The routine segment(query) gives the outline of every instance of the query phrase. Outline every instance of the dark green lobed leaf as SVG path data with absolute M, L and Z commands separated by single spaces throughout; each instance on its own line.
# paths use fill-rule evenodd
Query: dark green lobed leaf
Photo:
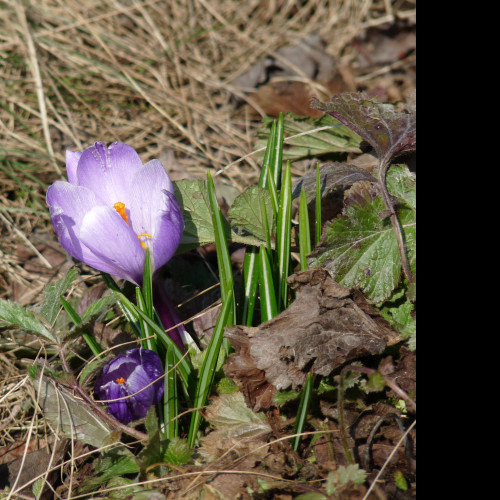
M 321 266 L 327 268 L 343 286 L 361 288 L 372 303 L 379 303 L 387 300 L 400 281 L 401 271 L 401 260 L 396 237 L 388 217 L 381 219 L 380 214 L 384 212 L 386 207 L 381 197 L 375 191 L 375 187 L 367 187 L 362 183 L 352 187 L 346 200 L 346 208 L 344 216 L 335 220 L 326 228 L 323 243 L 308 261 L 311 266 Z M 411 265 L 414 273 L 416 264 L 416 212 L 405 205 L 398 208 L 398 217 L 402 226 Z

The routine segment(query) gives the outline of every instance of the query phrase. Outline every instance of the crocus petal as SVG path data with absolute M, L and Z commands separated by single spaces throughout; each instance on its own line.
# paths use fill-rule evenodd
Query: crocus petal
M 108 389 L 107 400 L 115 400 L 108 403 L 108 410 L 116 419 L 125 424 L 135 420 L 132 410 L 131 412 L 131 403 L 126 387 L 122 384 L 111 382 Z
M 77 185 L 77 171 L 78 163 L 83 153 L 78 151 L 74 151 L 66 150 L 66 166 L 68 179 L 69 183 Z
M 98 206 L 93 209 L 84 217 L 80 231 L 80 238 L 83 244 L 89 248 L 101 261 L 92 267 L 101 270 L 112 267 L 114 271 L 106 271 L 138 284 L 142 282 L 144 259 L 145 252 L 135 234 L 116 211 L 110 207 Z
M 128 394 L 133 395 L 133 402 L 134 412 L 138 418 L 143 418 L 147 413 L 147 412 L 152 405 L 155 398 L 155 386 L 152 384 L 153 380 L 148 376 L 143 367 L 139 365 L 129 377 L 127 381 Z
M 128 351 L 129 355 L 129 359 L 133 359 L 136 360 L 144 371 L 149 381 L 148 383 L 155 382 L 152 386 L 153 390 L 152 404 L 157 404 L 160 400 L 164 391 L 164 381 L 163 379 L 164 371 L 158 356 L 156 353 L 150 350 L 141 348 Z
M 50 213 L 54 229 L 63 248 L 75 258 L 84 262 L 93 267 L 95 267 L 101 263 L 101 259 L 95 256 L 90 249 L 83 245 L 80 236 L 80 232 L 81 226 L 84 216 L 101 203 L 92 191 L 82 187 L 75 186 L 66 182 L 61 181 L 57 181 L 47 190 L 47 203 L 50 208 Z M 114 273 L 114 268 L 107 266 L 98 268 L 102 271 L 110 273 Z
M 79 161 L 77 172 L 78 185 L 87 187 L 93 191 L 112 206 L 117 202 L 121 202 L 128 206 L 129 202 L 128 195 L 129 187 L 136 172 L 143 167 L 142 163 L 136 151 L 131 147 L 125 144 L 117 142 L 112 144 L 108 147 L 102 142 L 98 142 L 84 151 Z
M 136 362 L 128 358 L 119 356 L 114 360 L 107 365 L 103 373 L 107 380 L 115 380 L 119 378 L 127 379 L 137 366 Z
M 130 222 L 136 234 L 147 233 L 154 235 L 155 229 L 155 225 L 158 214 L 167 209 L 165 197 L 163 194 L 163 190 L 173 193 L 173 186 L 162 165 L 157 159 L 149 162 L 134 175 L 130 187 L 130 207 L 131 218 Z
M 174 195 L 164 190 L 163 194 L 165 198 L 166 206 L 165 210 L 159 214 L 155 223 L 155 227 L 153 241 L 153 252 L 155 269 L 159 268 L 173 257 L 180 243 L 184 227 L 184 220 L 178 202 Z

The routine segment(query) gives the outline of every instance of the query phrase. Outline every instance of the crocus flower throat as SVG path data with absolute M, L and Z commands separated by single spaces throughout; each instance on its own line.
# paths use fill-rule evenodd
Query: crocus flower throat
M 113 207 L 116 211 L 128 225 L 128 220 L 129 216 L 126 213 L 126 208 L 124 203 L 120 202 L 116 202 L 113 206 Z M 144 239 L 148 239 L 147 238 L 151 239 L 153 238 L 151 234 L 147 233 L 142 233 L 137 236 L 137 238 L 141 246 L 146 250 L 148 248 L 146 244 Z

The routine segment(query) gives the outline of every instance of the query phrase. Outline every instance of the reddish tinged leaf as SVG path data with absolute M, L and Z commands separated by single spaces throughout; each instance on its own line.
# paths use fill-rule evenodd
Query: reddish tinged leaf
M 391 158 L 407 152 L 416 150 L 416 113 L 413 108 L 405 107 L 399 108 L 391 104 L 376 102 L 363 93 L 345 93 L 334 96 L 329 103 L 324 103 L 315 98 L 311 100 L 312 108 L 321 110 L 329 114 L 358 134 L 374 148 L 381 163 L 389 162 Z

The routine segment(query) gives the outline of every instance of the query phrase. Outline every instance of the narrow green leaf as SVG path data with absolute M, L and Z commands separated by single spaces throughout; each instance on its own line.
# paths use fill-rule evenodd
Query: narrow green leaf
M 123 294 L 120 301 L 128 311 L 130 311 L 131 315 L 139 321 L 143 321 L 147 323 L 155 335 L 162 343 L 165 348 L 172 347 L 178 372 L 184 388 L 189 396 L 190 395 L 194 382 L 194 376 L 193 369 L 188 357 L 184 355 L 180 349 L 164 330 L 124 296 Z
M 299 249 L 301 270 L 306 270 L 308 266 L 306 257 L 311 253 L 311 248 L 310 227 L 308 209 L 305 191 L 302 187 L 300 199 L 299 216 Z
M 274 161 L 271 165 L 271 169 L 273 173 L 273 179 L 275 184 L 277 192 L 281 190 L 283 154 L 284 132 L 284 117 L 283 113 L 280 113 L 277 123 L 276 130 L 276 138 L 274 142 L 275 152 Z
M 291 221 L 292 199 L 291 167 L 288 161 L 285 171 L 281 193 L 277 224 L 277 233 L 276 250 L 278 261 L 278 274 L 277 278 L 278 288 L 277 292 L 278 304 L 278 311 L 285 309 L 288 304 L 288 290 L 287 279 L 289 275 L 290 254 L 291 240 Z
M 60 296 L 60 301 L 65 310 L 75 325 L 71 332 L 76 330 L 80 331 L 82 324 L 82 319 L 77 313 L 68 301 L 62 296 Z M 85 329 L 82 332 L 82 336 L 91 350 L 94 355 L 97 356 L 102 352 L 102 348 L 96 338 Z
M 53 333 L 36 317 L 35 313 L 13 302 L 0 299 L 0 326 L 6 326 L 9 328 L 18 328 L 54 343 L 57 343 L 57 340 Z M 7 325 L 2 325 L 3 321 Z
M 270 169 L 271 161 L 273 161 L 272 157 L 276 154 L 275 150 L 276 138 L 276 121 L 273 121 L 271 127 L 270 133 L 268 138 L 265 152 L 262 164 L 260 177 L 259 180 L 259 186 L 264 187 L 268 187 L 269 182 L 268 179 L 271 171 Z
M 318 245 L 321 239 L 322 225 L 322 205 L 321 182 L 321 178 L 319 161 L 316 166 L 316 187 L 315 210 L 315 244 Z
M 144 299 L 146 311 L 151 319 L 154 319 L 153 292 L 152 277 L 153 271 L 150 252 L 146 248 L 143 277 L 142 294 Z
M 309 408 L 313 392 L 313 378 L 311 373 L 308 373 L 305 384 L 303 389 L 299 406 L 293 432 L 295 434 L 299 434 L 303 432 L 307 420 Z M 292 441 L 293 448 L 297 453 L 301 440 L 301 436 L 295 436 Z
M 207 172 L 207 177 L 208 193 L 215 236 L 216 249 L 219 272 L 222 302 L 226 302 L 229 292 L 232 292 L 232 297 L 234 297 L 234 279 L 228 245 L 226 240 L 224 227 L 227 223 L 223 216 L 217 201 L 214 184 L 210 172 Z
M 164 417 L 165 439 L 170 440 L 173 438 L 178 437 L 178 405 L 177 382 L 175 363 L 175 354 L 170 346 L 167 349 L 165 361 L 165 374 L 166 372 L 164 390 Z
M 153 347 L 153 339 L 154 333 L 149 324 L 144 321 L 140 321 L 141 333 L 140 337 L 141 341 L 141 345 L 145 348 L 156 351 Z M 150 315 L 150 311 L 149 311 L 142 293 L 139 287 L 136 287 L 136 301 L 138 309 L 142 311 L 148 318 L 153 320 Z
M 217 322 L 204 358 L 203 364 L 199 374 L 199 378 L 194 403 L 194 408 L 200 408 L 205 405 L 213 383 L 218 359 L 221 351 L 224 329 L 227 325 L 233 309 L 233 292 L 231 288 L 228 293 Z M 201 421 L 201 414 L 198 409 L 193 411 L 188 439 L 189 446 L 193 447 L 196 443 L 198 431 Z
M 273 273 L 269 259 L 268 250 L 263 246 L 261 246 L 259 256 L 259 286 L 261 310 L 261 321 L 264 322 L 268 321 L 278 314 L 278 303 L 273 281 Z
M 133 309 L 128 306 L 129 301 L 124 301 L 123 298 L 125 297 L 120 289 L 113 279 L 109 274 L 105 273 L 101 273 L 102 277 L 109 289 L 118 294 L 119 298 L 118 302 L 121 309 L 127 321 L 135 332 L 138 338 L 141 338 L 142 332 L 140 321 L 140 317 L 135 313 Z
M 243 272 L 244 286 L 242 287 L 243 293 L 243 297 L 241 303 L 241 317 L 240 322 L 250 327 L 253 323 L 253 317 L 257 296 L 257 291 L 259 271 L 258 256 L 258 251 L 256 247 L 246 248 L 243 267 Z

